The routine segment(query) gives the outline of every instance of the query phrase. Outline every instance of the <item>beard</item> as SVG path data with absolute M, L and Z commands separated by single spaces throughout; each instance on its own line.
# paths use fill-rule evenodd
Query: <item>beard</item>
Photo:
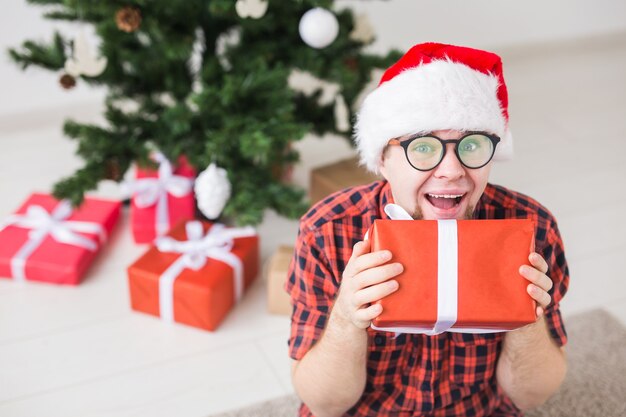
M 468 207 L 465 212 L 461 218 L 461 220 L 469 220 L 473 219 L 474 212 L 475 206 L 468 206 Z M 417 206 L 412 216 L 414 220 L 423 220 L 423 214 L 419 206 Z

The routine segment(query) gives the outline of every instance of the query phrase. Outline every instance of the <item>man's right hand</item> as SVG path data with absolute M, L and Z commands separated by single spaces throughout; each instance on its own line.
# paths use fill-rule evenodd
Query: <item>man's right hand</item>
M 399 262 L 386 264 L 392 257 L 391 251 L 385 250 L 370 253 L 371 242 L 367 240 L 358 242 L 354 246 L 352 255 L 344 271 L 338 295 L 331 314 L 343 322 L 350 323 L 360 329 L 365 329 L 370 326 L 372 320 L 382 313 L 382 306 L 378 304 L 372 304 L 397 290 L 399 286 L 398 281 L 391 279 L 403 271 L 403 267 Z

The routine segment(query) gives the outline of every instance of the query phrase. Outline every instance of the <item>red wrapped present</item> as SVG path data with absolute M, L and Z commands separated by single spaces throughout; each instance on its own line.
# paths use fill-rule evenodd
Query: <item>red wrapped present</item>
M 193 191 L 193 184 L 196 172 L 187 162 L 186 158 L 181 157 L 176 168 L 160 153 L 156 153 L 151 157 L 160 164 L 158 170 L 136 169 L 136 180 L 124 184 L 132 196 L 131 207 L 131 221 L 134 240 L 138 243 L 150 243 L 158 236 L 166 234 L 172 226 L 183 220 L 189 220 L 194 218 L 195 210 L 195 203 Z
M 60 201 L 49 195 L 35 193 L 12 215 L 0 224 L 0 276 L 11 277 L 17 281 L 39 281 L 60 284 L 77 285 L 119 218 L 121 203 L 117 201 L 111 201 L 87 197 L 78 209 L 73 209 L 67 201 Z
M 227 228 L 223 225 L 197 221 L 181 222 L 165 237 L 158 238 L 153 246 L 140 258 L 128 268 L 131 305 L 132 309 L 160 317 L 167 322 L 177 322 L 208 330 L 215 330 L 257 275 L 259 266 L 259 248 L 258 237 L 253 228 Z
M 529 219 L 508 220 L 424 220 L 418 221 L 396 220 L 376 220 L 368 233 L 372 244 L 372 251 L 387 249 L 393 254 L 392 262 L 401 262 L 405 271 L 396 277 L 400 287 L 397 291 L 379 301 L 384 310 L 373 322 L 372 328 L 403 333 L 415 333 L 436 334 L 446 331 L 470 333 L 480 333 L 511 330 L 532 323 L 536 320 L 535 303 L 526 290 L 528 283 L 519 273 L 519 266 L 529 264 L 528 257 L 534 249 L 534 222 Z

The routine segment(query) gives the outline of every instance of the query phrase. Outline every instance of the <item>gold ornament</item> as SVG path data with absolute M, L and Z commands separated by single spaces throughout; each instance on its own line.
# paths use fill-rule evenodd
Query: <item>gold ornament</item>
M 118 28 L 123 31 L 129 33 L 136 31 L 139 27 L 142 19 L 141 15 L 140 10 L 134 7 L 130 6 L 126 6 L 116 11 L 116 23 Z

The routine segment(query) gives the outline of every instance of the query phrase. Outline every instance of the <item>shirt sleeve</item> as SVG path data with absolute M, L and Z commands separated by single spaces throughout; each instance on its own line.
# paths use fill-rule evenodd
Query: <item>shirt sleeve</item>
M 293 306 L 291 321 L 291 330 L 288 344 L 290 357 L 296 360 L 300 360 L 320 338 L 324 328 L 337 291 L 337 280 L 333 278 L 326 255 L 319 245 L 323 239 L 315 239 L 314 232 L 300 230 L 297 239 L 293 258 L 291 262 L 285 289 L 290 295 Z
M 552 299 L 551 303 L 545 311 L 545 318 L 551 335 L 558 345 L 562 346 L 567 343 L 567 335 L 560 310 L 560 302 L 567 291 L 569 284 L 569 270 L 565 256 L 563 243 L 556 223 L 552 222 L 551 226 L 547 232 L 546 246 L 541 249 L 541 254 L 548 264 L 548 270 L 547 275 L 553 280 L 553 286 L 549 293 Z

